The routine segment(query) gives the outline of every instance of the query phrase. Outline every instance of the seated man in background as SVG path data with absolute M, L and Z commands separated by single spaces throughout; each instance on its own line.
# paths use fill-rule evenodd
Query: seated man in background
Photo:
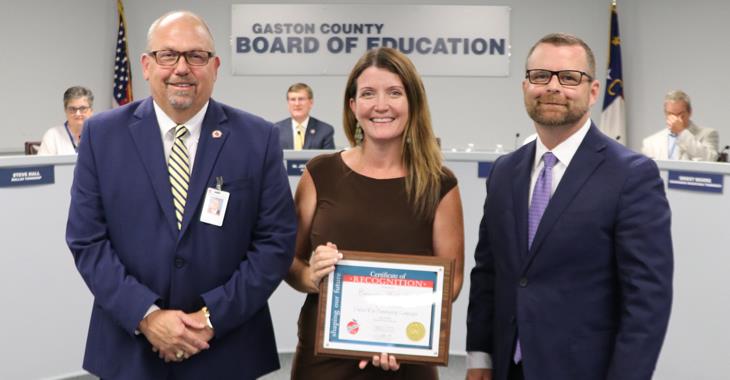
M 67 121 L 62 125 L 56 126 L 49 129 L 44 135 L 37 155 L 61 155 L 76 154 L 78 145 L 84 122 L 88 118 L 92 116 L 93 112 L 93 104 L 94 96 L 90 89 L 80 86 L 74 86 L 67 89 L 64 93 L 63 99 L 65 112 Z
M 675 90 L 670 92 L 665 96 L 664 107 L 666 122 L 666 129 L 656 133 L 643 140 L 642 153 L 654 159 L 673 160 L 714 161 L 718 158 L 718 133 L 714 129 L 698 127 L 690 119 L 692 111 L 691 102 L 689 96 L 681 90 Z
M 282 149 L 292 149 L 296 150 L 309 149 L 334 149 L 335 147 L 333 138 L 334 130 L 332 126 L 309 115 L 313 105 L 313 91 L 307 84 L 301 83 L 295 83 L 288 88 L 287 93 L 287 101 L 288 107 L 291 117 L 280 121 L 274 124 L 280 131 L 280 142 Z

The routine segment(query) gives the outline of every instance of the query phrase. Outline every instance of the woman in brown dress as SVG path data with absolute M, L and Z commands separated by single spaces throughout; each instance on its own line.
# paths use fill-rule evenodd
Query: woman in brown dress
M 464 244 L 462 207 L 456 179 L 451 171 L 442 166 L 442 157 L 432 130 L 430 116 L 423 84 L 411 61 L 400 52 L 386 47 L 367 51 L 350 73 L 345 92 L 343 116 L 344 129 L 352 148 L 341 152 L 319 156 L 309 162 L 301 178 L 295 197 L 299 222 L 295 258 L 286 280 L 295 289 L 308 293 L 299 318 L 299 341 L 292 368 L 292 379 L 438 379 L 435 366 L 399 364 L 395 356 L 384 353 L 360 361 L 314 356 L 318 294 L 318 286 L 323 277 L 332 272 L 337 261 L 343 257 L 337 249 L 364 251 L 402 253 L 439 256 L 454 260 L 453 299 L 459 294 L 463 278 Z

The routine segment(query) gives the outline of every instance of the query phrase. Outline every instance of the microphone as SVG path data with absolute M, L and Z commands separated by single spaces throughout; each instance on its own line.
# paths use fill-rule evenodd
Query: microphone
M 620 141 L 621 139 L 621 135 L 617 135 L 615 138 L 616 141 Z
M 726 145 L 719 154 L 717 160 L 717 162 L 728 162 L 728 150 L 730 149 L 730 145 Z
M 515 135 L 514 150 L 518 150 L 516 149 L 520 146 L 519 143 L 519 139 L 521 135 L 518 131 Z

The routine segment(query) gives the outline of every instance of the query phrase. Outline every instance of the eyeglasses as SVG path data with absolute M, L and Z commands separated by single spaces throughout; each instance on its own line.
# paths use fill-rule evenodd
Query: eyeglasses
M 293 103 L 302 103 L 307 101 L 311 99 L 307 97 L 288 97 L 288 102 Z
M 581 84 L 584 75 L 590 81 L 594 79 L 590 75 L 584 72 L 575 70 L 566 70 L 554 71 L 542 69 L 526 70 L 526 77 L 530 83 L 544 85 L 549 83 L 553 76 L 557 76 L 559 83 L 565 86 L 577 86 Z
M 66 111 L 71 114 L 75 114 L 78 112 L 84 114 L 91 110 L 91 107 L 86 106 L 82 106 L 78 107 L 68 106 L 67 108 L 66 106 Z
M 200 50 L 194 50 L 183 52 L 172 50 L 159 50 L 157 51 L 148 52 L 147 54 L 155 58 L 156 63 L 161 66 L 173 66 L 177 64 L 181 56 L 184 56 L 187 64 L 193 66 L 204 66 L 209 62 L 210 58 L 214 56 L 214 53 Z

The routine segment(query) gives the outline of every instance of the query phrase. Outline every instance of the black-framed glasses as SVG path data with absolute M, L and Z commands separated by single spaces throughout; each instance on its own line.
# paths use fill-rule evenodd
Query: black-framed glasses
M 565 86 L 576 86 L 580 85 L 584 76 L 590 81 L 594 79 L 590 75 L 584 72 L 576 70 L 566 70 L 554 71 L 541 69 L 526 70 L 526 77 L 530 83 L 535 84 L 544 85 L 549 83 L 553 76 L 557 76 L 559 83 Z
M 148 52 L 147 54 L 153 57 L 158 65 L 163 66 L 173 66 L 177 64 L 181 56 L 184 56 L 187 64 L 193 66 L 204 66 L 209 62 L 210 58 L 214 56 L 213 52 L 198 50 L 194 50 L 183 52 L 172 50 L 159 50 L 157 51 Z
M 78 107 L 68 106 L 67 108 L 66 106 L 66 111 L 71 114 L 75 114 L 78 112 L 84 114 L 90 111 L 91 109 L 91 107 L 86 106 L 82 106 Z

